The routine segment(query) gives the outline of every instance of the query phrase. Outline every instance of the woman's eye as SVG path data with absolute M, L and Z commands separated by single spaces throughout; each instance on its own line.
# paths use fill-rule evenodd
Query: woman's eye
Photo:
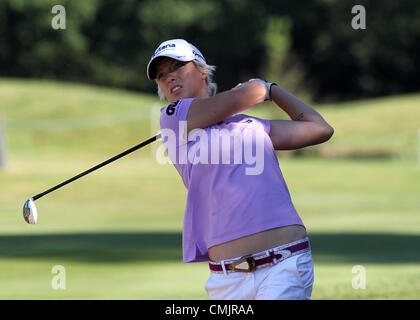
M 181 62 L 177 62 L 170 66 L 167 74 L 175 71 L 184 66 L 186 63 Z M 156 74 L 156 79 L 159 80 L 165 76 L 165 73 L 163 72 Z
M 172 68 L 172 71 L 174 71 L 184 66 L 186 64 L 184 63 L 179 62 L 175 64 L 174 64 Z

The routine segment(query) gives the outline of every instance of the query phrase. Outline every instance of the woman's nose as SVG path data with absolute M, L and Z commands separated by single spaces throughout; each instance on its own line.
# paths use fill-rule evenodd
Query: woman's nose
M 167 76 L 167 83 L 169 83 L 175 80 L 175 76 L 174 72 L 170 72 Z

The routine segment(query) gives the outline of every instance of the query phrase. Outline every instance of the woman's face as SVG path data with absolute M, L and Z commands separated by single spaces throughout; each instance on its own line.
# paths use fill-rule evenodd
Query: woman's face
M 207 74 L 202 73 L 197 69 L 192 61 L 188 62 L 183 62 L 165 57 L 158 64 L 156 68 L 156 80 L 161 90 L 169 101 L 173 102 L 183 98 L 204 98 L 209 96 L 205 79 L 206 79 Z

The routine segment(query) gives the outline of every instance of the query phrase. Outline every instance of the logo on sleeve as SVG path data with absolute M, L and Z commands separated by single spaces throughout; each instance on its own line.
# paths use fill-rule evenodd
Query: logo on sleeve
M 179 100 L 175 102 L 174 102 L 169 105 L 168 106 L 166 110 L 166 114 L 169 116 L 173 115 L 174 114 L 176 110 L 176 106 L 178 105 L 179 101 Z

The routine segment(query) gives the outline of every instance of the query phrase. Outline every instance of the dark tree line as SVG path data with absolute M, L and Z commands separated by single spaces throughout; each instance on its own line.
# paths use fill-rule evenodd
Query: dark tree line
M 225 90 L 251 77 L 264 77 L 296 92 L 301 92 L 316 101 L 351 99 L 417 91 L 420 84 L 420 3 L 416 0 L 391 1 L 309 0 L 305 1 L 281 0 L 258 1 L 254 0 L 72 0 L 53 1 L 49 0 L 0 0 L 0 76 L 48 78 L 83 82 L 149 92 L 155 92 L 155 85 L 146 78 L 145 69 L 151 54 L 159 43 L 170 38 L 183 38 L 195 44 L 204 54 L 209 64 L 217 66 L 216 78 L 220 90 Z M 50 11 L 55 4 L 62 4 L 66 10 L 66 30 L 54 30 L 50 24 L 54 16 Z M 355 30 L 350 23 L 355 15 L 351 12 L 353 5 L 363 5 L 366 10 L 366 29 Z

